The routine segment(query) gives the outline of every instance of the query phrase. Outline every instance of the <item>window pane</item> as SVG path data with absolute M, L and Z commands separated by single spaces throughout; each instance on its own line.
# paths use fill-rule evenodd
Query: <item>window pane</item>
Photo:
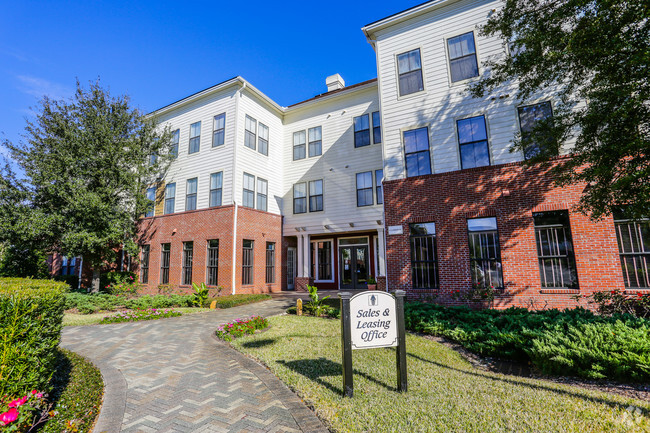
M 243 182 L 243 186 L 245 189 L 254 190 L 255 186 L 255 176 L 245 173 L 244 174 Z
M 294 185 L 294 198 L 299 198 L 306 197 L 306 183 L 299 183 Z
M 190 126 L 190 138 L 192 138 L 200 136 L 200 130 L 201 122 L 196 122 Z
M 399 83 L 400 95 L 406 95 L 420 91 L 424 90 L 423 85 L 422 71 L 419 69 L 414 71 L 399 75 Z
M 474 77 L 478 76 L 478 67 L 477 60 L 475 55 L 471 55 L 469 56 L 460 58 L 455 60 L 451 60 L 450 63 L 451 81 L 454 82 L 460 81 Z
M 458 129 L 459 141 L 461 144 L 476 141 L 487 140 L 487 135 L 484 116 L 479 116 L 471 118 L 465 119 L 457 121 Z
M 354 118 L 354 127 L 355 132 L 363 130 L 369 129 L 369 118 L 368 114 L 363 114 L 365 115 L 359 116 Z
M 170 151 L 170 152 L 175 158 L 178 154 L 178 151 L 180 135 L 180 130 L 178 129 L 172 132 L 172 140 L 171 138 L 172 143 L 172 147 Z
M 197 190 L 197 182 L 198 184 L 197 178 L 192 178 L 194 179 L 189 179 L 187 182 L 187 194 L 196 194 Z
M 383 169 L 380 169 L 375 171 L 375 183 L 377 199 L 377 204 L 383 204 L 383 191 L 382 187 L 383 173 Z
M 578 284 L 569 221 L 568 211 L 533 212 L 541 283 L 542 288 L 577 288 Z
M 223 175 L 222 172 L 218 172 L 220 173 L 215 173 L 211 174 L 211 178 L 210 189 L 215 189 L 222 188 L 222 179 Z
M 485 218 L 479 218 L 467 219 L 469 231 L 483 231 L 496 230 L 497 228 L 496 217 L 489 217 Z

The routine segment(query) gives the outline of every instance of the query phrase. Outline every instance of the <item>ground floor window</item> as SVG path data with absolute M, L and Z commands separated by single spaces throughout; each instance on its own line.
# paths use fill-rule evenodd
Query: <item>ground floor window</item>
M 242 285 L 248 285 L 253 284 L 254 242 L 253 240 L 243 240 L 242 270 Z
M 625 286 L 627 288 L 650 288 L 650 283 L 648 266 L 650 259 L 650 221 L 646 220 L 634 221 L 622 219 L 623 218 L 615 213 L 615 224 L 620 257 L 621 264 Z
M 436 289 L 439 287 L 437 266 L 437 260 L 435 222 L 410 224 L 410 239 L 411 255 L 412 283 L 414 289 Z
M 502 269 L 499 240 L 497 229 L 496 217 L 490 217 L 488 218 L 475 218 L 467 220 L 468 228 L 470 256 L 470 270 L 473 288 L 502 288 L 503 284 Z
M 76 257 L 67 258 L 69 257 L 63 255 L 60 273 L 62 275 L 74 275 L 75 271 L 76 263 Z
M 146 284 L 148 283 L 149 267 L 149 261 L 150 245 L 143 245 L 141 248 L 141 264 L 140 268 L 141 270 L 140 275 L 141 273 L 141 280 L 140 278 L 141 283 Z
M 160 283 L 162 284 L 169 284 L 170 255 L 171 247 L 171 243 L 165 243 L 161 245 L 161 260 Z
M 182 276 L 182 280 L 181 284 L 186 285 L 192 284 L 192 273 L 193 251 L 193 242 L 183 242 L 183 257 Z
M 325 240 L 323 241 L 318 241 L 312 242 L 311 246 L 312 250 L 311 251 L 312 275 L 316 281 L 333 281 L 332 260 L 332 240 Z
M 208 240 L 207 251 L 207 286 L 216 286 L 218 283 L 218 272 L 219 250 L 219 240 Z
M 267 284 L 275 283 L 275 243 L 271 242 L 266 242 L 266 278 L 265 280 Z
M 533 213 L 540 275 L 542 288 L 563 288 L 578 289 L 577 273 L 569 221 L 568 210 L 537 212 Z

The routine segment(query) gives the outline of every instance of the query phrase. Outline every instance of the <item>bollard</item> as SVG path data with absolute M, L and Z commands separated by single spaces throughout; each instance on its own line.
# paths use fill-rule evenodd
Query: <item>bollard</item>
M 298 299 L 297 302 L 297 309 L 296 311 L 298 316 L 302 316 L 303 312 L 303 303 L 301 299 Z

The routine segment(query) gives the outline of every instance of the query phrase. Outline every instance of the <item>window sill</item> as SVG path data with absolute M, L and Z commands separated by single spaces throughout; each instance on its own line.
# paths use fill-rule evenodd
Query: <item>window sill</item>
M 561 288 L 557 289 L 540 289 L 539 293 L 544 294 L 580 294 L 580 290 L 578 289 L 570 289 Z
M 636 294 L 650 295 L 650 288 L 635 288 L 633 289 L 626 289 L 624 290 L 624 294 L 629 295 L 638 295 Z

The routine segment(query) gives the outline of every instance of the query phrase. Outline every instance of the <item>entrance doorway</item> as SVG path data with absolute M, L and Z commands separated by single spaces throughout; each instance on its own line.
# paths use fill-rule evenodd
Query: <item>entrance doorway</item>
M 339 252 L 340 274 L 340 290 L 365 290 L 367 287 L 367 282 L 369 271 L 368 245 L 352 245 L 348 246 L 339 246 Z
M 297 269 L 296 262 L 296 249 L 290 246 L 287 250 L 287 290 L 295 290 L 295 283 L 296 267 Z

